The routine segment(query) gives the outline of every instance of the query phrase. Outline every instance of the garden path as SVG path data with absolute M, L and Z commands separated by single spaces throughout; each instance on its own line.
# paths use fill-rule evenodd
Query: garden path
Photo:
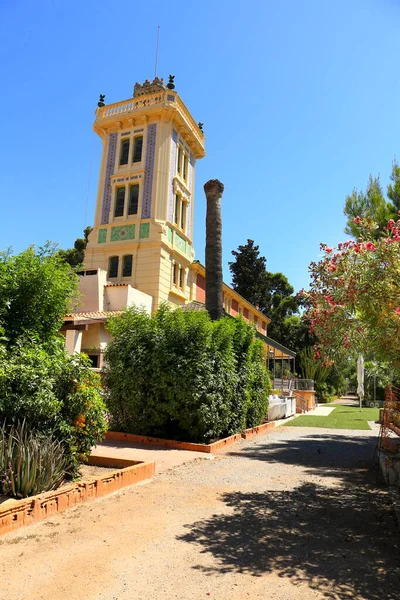
M 0 538 L 0 600 L 164 600 L 245 600 L 267 599 L 276 600 L 399 600 L 400 578 L 395 520 L 387 491 L 376 485 L 376 474 L 369 469 L 375 446 L 376 431 L 356 431 L 279 427 L 268 434 L 237 445 L 210 461 L 195 461 L 156 476 L 152 482 L 131 487 L 104 498 L 81 505 L 62 514 Z

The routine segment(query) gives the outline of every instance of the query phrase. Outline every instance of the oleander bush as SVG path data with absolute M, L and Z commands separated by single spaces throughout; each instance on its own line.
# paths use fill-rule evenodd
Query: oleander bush
M 253 330 L 241 319 L 224 318 L 217 321 L 211 321 L 206 311 L 189 312 L 162 306 L 153 317 L 133 307 L 109 320 L 108 329 L 113 338 L 107 346 L 103 376 L 107 406 L 111 416 L 110 428 L 124 432 L 190 441 L 205 442 L 238 432 L 245 428 L 261 423 L 267 412 L 270 384 L 263 355 L 262 343 L 255 339 Z

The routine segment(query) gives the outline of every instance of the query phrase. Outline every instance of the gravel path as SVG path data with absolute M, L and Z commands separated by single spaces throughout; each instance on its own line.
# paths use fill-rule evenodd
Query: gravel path
M 199 460 L 159 475 L 150 483 L 134 486 L 108 497 L 86 504 L 0 539 L 0 600 L 167 600 L 176 599 L 251 600 L 255 599 L 290 600 L 348 600 L 398 600 L 400 596 L 399 558 L 395 520 L 386 490 L 376 486 L 376 474 L 370 471 L 376 432 L 279 427 L 269 434 L 235 446 L 226 454 L 211 460 Z

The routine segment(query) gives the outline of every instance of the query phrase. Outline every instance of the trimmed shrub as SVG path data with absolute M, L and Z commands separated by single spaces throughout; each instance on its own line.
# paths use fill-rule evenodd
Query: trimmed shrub
M 188 312 L 163 306 L 152 317 L 134 307 L 109 320 L 108 329 L 113 337 L 106 350 L 106 366 L 103 372 L 107 403 L 111 416 L 110 428 L 121 431 L 167 438 L 203 442 L 238 432 L 246 427 L 261 423 L 267 411 L 270 385 L 262 353 L 262 342 L 254 340 L 254 331 L 241 319 L 226 318 L 211 322 L 207 312 Z

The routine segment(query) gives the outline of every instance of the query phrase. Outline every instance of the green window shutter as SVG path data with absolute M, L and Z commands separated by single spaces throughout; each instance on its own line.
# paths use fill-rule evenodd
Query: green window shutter
M 118 275 L 119 257 L 110 257 L 109 262 L 109 275 L 108 273 L 109 278 L 114 278 L 118 277 Z
M 128 212 L 129 215 L 136 214 L 138 213 L 139 190 L 139 185 L 135 184 L 137 185 L 132 185 L 130 188 L 130 199 L 129 203 Z
M 129 152 L 130 140 L 128 139 L 124 139 L 121 143 L 120 164 L 121 165 L 123 165 L 128 164 Z
M 133 163 L 140 162 L 141 162 L 142 158 L 143 138 L 143 136 L 139 136 L 134 139 L 133 160 L 132 158 Z
M 132 274 L 132 267 L 133 257 L 132 255 L 128 255 L 123 257 L 123 277 L 130 277 Z
M 116 193 L 116 198 L 114 215 L 115 217 L 122 216 L 123 216 L 124 212 L 125 194 L 125 187 L 120 187 L 122 188 L 117 188 Z

